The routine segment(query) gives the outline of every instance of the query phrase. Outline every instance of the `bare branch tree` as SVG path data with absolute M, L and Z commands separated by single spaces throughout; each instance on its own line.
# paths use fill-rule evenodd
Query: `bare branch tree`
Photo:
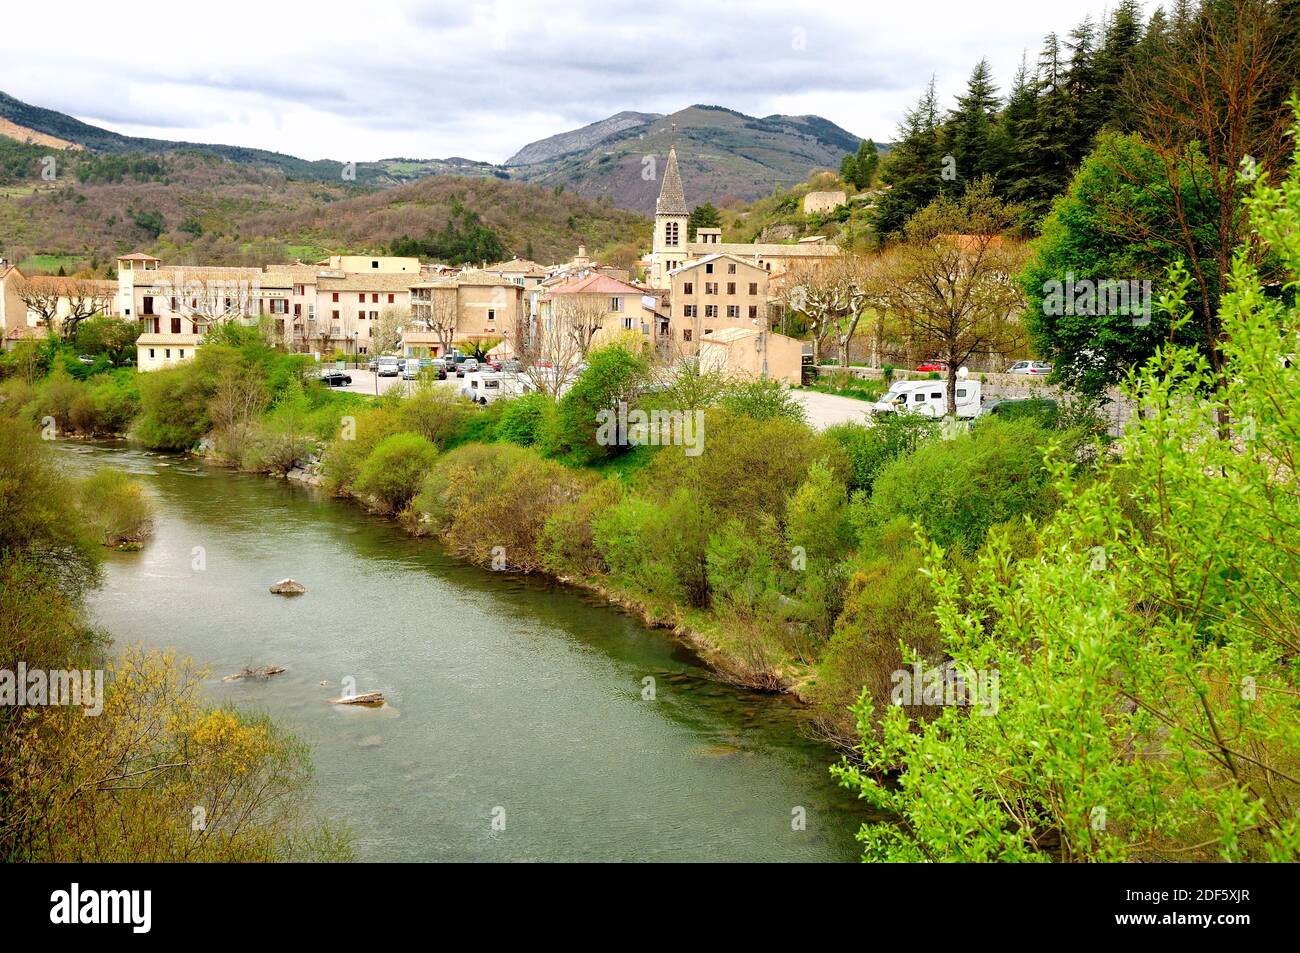
M 1001 236 L 1015 221 L 1016 210 L 993 195 L 990 181 L 983 179 L 971 186 L 959 202 L 943 196 L 916 214 L 907 224 L 904 241 L 887 252 L 878 264 L 877 301 L 899 320 L 914 346 L 924 345 L 947 363 L 947 413 L 955 413 L 958 370 L 974 354 L 994 353 L 1007 354 L 1024 345 L 1025 333 L 1018 316 L 1024 311 L 1023 298 L 1013 279 L 1024 259 L 1024 247 Z

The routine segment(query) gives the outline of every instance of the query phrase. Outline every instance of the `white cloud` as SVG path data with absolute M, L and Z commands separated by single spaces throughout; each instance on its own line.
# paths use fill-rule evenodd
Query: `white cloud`
M 49 12 L 32 3 L 8 10 L 0 39 L 1 89 L 17 97 L 127 134 L 255 146 L 315 159 L 367 160 L 393 156 L 470 158 L 501 162 L 527 142 L 626 110 L 668 112 L 696 103 L 724 105 L 750 114 L 815 113 L 857 134 L 886 141 L 933 73 L 947 106 L 978 59 L 987 56 L 1004 91 L 1025 49 L 1032 60 L 1046 32 L 1067 33 L 1084 15 L 1103 16 L 1106 0 L 1005 0 L 994 5 L 944 0 L 940 2 L 824 8 L 781 2 L 644 2 L 579 0 L 362 4 L 352 0 L 325 0 L 309 5 L 227 0 L 217 5 L 178 1 L 140 15 L 83 0 L 62 3 L 57 41 L 49 43 Z

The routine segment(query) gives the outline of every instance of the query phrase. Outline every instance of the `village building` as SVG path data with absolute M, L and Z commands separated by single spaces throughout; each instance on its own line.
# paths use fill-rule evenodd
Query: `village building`
M 509 277 L 478 269 L 467 269 L 455 275 L 416 283 L 411 286 L 411 320 L 401 336 L 404 355 L 434 357 L 443 356 L 457 344 L 484 342 L 504 344 L 501 353 L 512 354 L 524 313 L 524 287 Z
M 699 228 L 693 240 L 687 233 L 690 212 L 686 202 L 675 149 L 670 149 L 657 201 L 651 252 L 648 261 L 650 286 L 657 288 L 671 287 L 670 274 L 691 260 L 710 255 L 726 255 L 745 260 L 772 275 L 779 275 L 797 263 L 825 261 L 839 254 L 838 247 L 826 241 L 823 236 L 814 236 L 791 243 L 768 242 L 752 243 L 723 242 L 719 228 Z
M 646 348 L 654 347 L 667 331 L 667 318 L 659 313 L 657 297 L 630 283 L 597 272 L 576 279 L 554 285 L 541 296 L 539 318 L 543 327 L 550 328 L 560 324 L 569 326 L 591 346 L 598 346 L 631 333 L 637 335 Z
M 803 344 L 796 339 L 759 328 L 729 327 L 705 334 L 700 342 L 699 363 L 701 371 L 720 373 L 729 377 L 744 379 L 773 379 L 783 381 L 793 386 L 801 382 Z
M 713 254 L 692 260 L 670 271 L 667 276 L 671 289 L 670 319 L 668 325 L 668 335 L 674 352 L 686 356 L 697 355 L 702 337 L 724 328 L 768 330 L 768 272 L 756 264 L 731 255 Z

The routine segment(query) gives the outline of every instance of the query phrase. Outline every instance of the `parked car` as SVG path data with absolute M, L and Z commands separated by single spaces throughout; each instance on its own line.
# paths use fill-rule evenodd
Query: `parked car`
M 499 359 L 493 359 L 488 362 L 488 367 L 494 372 L 501 372 L 503 367 L 503 362 Z
M 1026 360 L 1017 362 L 1010 367 L 1006 372 L 1008 374 L 1034 376 L 1045 376 L 1051 373 L 1053 367 L 1050 363 Z
M 334 369 L 328 369 L 322 371 L 319 376 L 319 380 L 327 387 L 337 387 L 352 385 L 352 377 L 345 372 Z
M 377 374 L 381 377 L 395 377 L 399 375 L 401 369 L 397 358 L 393 357 L 382 357 L 378 359 L 377 368 Z
M 371 358 L 369 361 L 367 366 L 370 371 L 373 372 L 377 371 L 378 365 L 378 358 Z
M 514 358 L 505 360 L 502 364 L 501 370 L 505 372 L 516 373 L 522 371 L 522 365 L 520 361 Z
M 1020 419 L 1024 417 L 1040 417 L 1049 422 L 1055 420 L 1059 405 L 1055 400 L 1047 398 L 1024 398 L 1022 399 L 1004 399 L 993 402 L 986 409 L 986 413 L 999 416 L 1005 419 Z
M 915 369 L 920 372 L 945 372 L 948 368 L 947 362 L 940 360 L 934 359 L 921 362 Z
M 936 418 L 946 416 L 947 410 L 946 383 L 937 381 L 924 380 L 920 381 L 898 381 L 892 384 L 887 392 L 872 407 L 873 413 L 909 413 Z M 960 418 L 975 418 L 981 415 L 981 384 L 979 380 L 958 380 L 956 388 L 956 416 Z
M 421 363 L 419 359 L 411 358 L 404 361 L 402 367 L 401 376 L 403 380 L 415 380 L 420 377 L 421 367 Z
M 462 365 L 466 373 L 474 373 L 480 371 L 480 364 L 476 358 L 466 358 Z

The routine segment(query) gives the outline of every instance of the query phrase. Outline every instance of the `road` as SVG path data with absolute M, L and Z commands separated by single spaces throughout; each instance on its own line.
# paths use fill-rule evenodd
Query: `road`
M 808 423 L 815 429 L 822 430 L 834 425 L 847 422 L 862 423 L 870 423 L 870 403 L 862 400 L 800 389 L 794 389 L 791 393 L 805 408 Z
M 870 421 L 870 403 L 861 400 L 794 388 L 791 395 L 805 407 L 808 423 L 815 429 L 821 430 L 836 424 L 847 422 L 864 423 Z M 403 381 L 400 376 L 378 378 L 378 390 L 376 390 L 376 376 L 372 371 L 352 369 L 347 372 L 354 381 L 351 385 L 337 389 L 342 391 L 370 395 L 387 393 L 391 388 L 409 389 L 413 382 Z M 442 385 L 457 392 L 465 385 L 464 379 L 448 378 Z

